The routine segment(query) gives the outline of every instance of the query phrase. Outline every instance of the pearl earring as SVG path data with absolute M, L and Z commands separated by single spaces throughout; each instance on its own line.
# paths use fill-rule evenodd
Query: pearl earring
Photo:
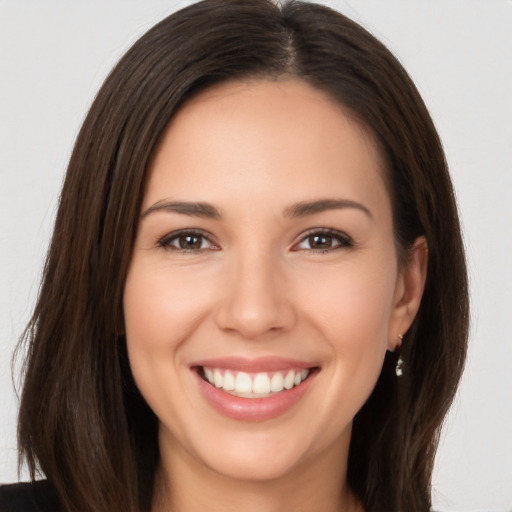
M 397 377 L 401 377 L 403 374 L 403 365 L 404 363 L 401 355 L 400 355 L 395 369 L 395 373 Z M 398 334 L 399 341 L 398 342 L 396 346 L 395 350 L 401 350 L 402 346 L 403 339 L 403 335 L 402 334 Z

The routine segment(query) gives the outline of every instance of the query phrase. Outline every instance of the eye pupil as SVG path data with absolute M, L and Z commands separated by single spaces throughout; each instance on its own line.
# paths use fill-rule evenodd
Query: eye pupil
M 311 248 L 327 249 L 332 247 L 332 237 L 323 235 L 313 235 L 309 237 L 309 243 Z
M 202 245 L 202 239 L 200 236 L 190 235 L 181 235 L 178 240 L 180 249 L 200 249 Z

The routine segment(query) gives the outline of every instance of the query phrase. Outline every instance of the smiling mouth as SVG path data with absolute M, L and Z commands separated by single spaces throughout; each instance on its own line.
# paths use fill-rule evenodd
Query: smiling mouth
M 196 368 L 200 377 L 214 387 L 231 395 L 246 398 L 265 398 L 291 389 L 298 386 L 307 379 L 309 378 L 312 373 L 318 370 L 318 368 L 305 368 L 289 369 L 280 371 L 251 373 L 240 371 L 201 366 Z

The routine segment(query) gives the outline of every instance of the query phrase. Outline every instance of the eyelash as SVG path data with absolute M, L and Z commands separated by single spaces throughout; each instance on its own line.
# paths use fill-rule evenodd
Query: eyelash
M 350 248 L 354 246 L 354 241 L 346 234 L 337 230 L 326 228 L 314 228 L 303 234 L 301 240 L 293 246 L 294 250 L 303 252 L 328 253 L 335 250 Z M 166 235 L 158 240 L 157 245 L 162 248 L 167 250 L 171 250 L 181 254 L 189 254 L 211 250 L 219 250 L 218 246 L 211 241 L 211 234 L 199 230 L 183 230 L 171 233 Z M 206 240 L 213 247 L 193 249 L 178 247 L 172 245 L 173 242 L 178 241 L 180 237 L 194 237 L 202 240 Z M 296 248 L 309 239 L 314 237 L 319 237 L 328 238 L 338 243 L 335 246 L 326 248 Z
M 200 252 L 207 250 L 212 250 L 209 248 L 189 249 L 173 246 L 171 242 L 179 240 L 180 237 L 193 237 L 208 241 L 214 248 L 213 251 L 218 249 L 217 245 L 212 242 L 210 234 L 200 230 L 182 230 L 168 234 L 158 240 L 157 245 L 162 248 L 167 250 L 171 250 L 181 254 L 188 254 Z
M 335 250 L 352 248 L 354 245 L 353 239 L 344 233 L 340 231 L 328 228 L 314 228 L 303 234 L 299 243 L 294 246 L 295 247 L 314 237 L 322 237 L 329 238 L 338 242 L 338 244 L 332 247 L 326 248 L 311 248 L 299 249 L 297 250 L 308 252 L 313 252 L 328 253 Z

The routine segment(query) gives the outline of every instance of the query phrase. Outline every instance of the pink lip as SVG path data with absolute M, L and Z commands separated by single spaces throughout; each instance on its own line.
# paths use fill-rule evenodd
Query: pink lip
M 286 358 L 275 357 L 262 357 L 254 359 L 239 357 L 230 357 L 210 359 L 195 362 L 189 367 L 202 367 L 223 369 L 227 369 L 251 373 L 279 371 L 279 370 L 302 369 L 315 367 L 316 365 L 302 361 Z
M 283 414 L 293 407 L 301 399 L 311 386 L 318 372 L 313 370 L 307 379 L 297 386 L 289 390 L 285 390 L 265 398 L 247 398 L 235 396 L 221 390 L 215 387 L 203 379 L 197 370 L 197 366 L 192 370 L 196 377 L 197 382 L 202 394 L 210 405 L 218 412 L 226 417 L 241 421 L 258 422 L 273 419 Z M 216 362 L 208 361 L 207 366 L 222 368 Z M 243 367 L 238 366 L 237 369 L 248 371 L 247 366 Z M 291 367 L 295 368 L 299 367 L 295 361 Z M 227 366 L 233 369 L 233 365 Z M 284 369 L 280 365 L 278 369 Z M 303 365 L 302 367 L 312 367 Z M 258 370 L 262 366 L 257 366 Z M 251 366 L 251 370 L 255 367 Z

